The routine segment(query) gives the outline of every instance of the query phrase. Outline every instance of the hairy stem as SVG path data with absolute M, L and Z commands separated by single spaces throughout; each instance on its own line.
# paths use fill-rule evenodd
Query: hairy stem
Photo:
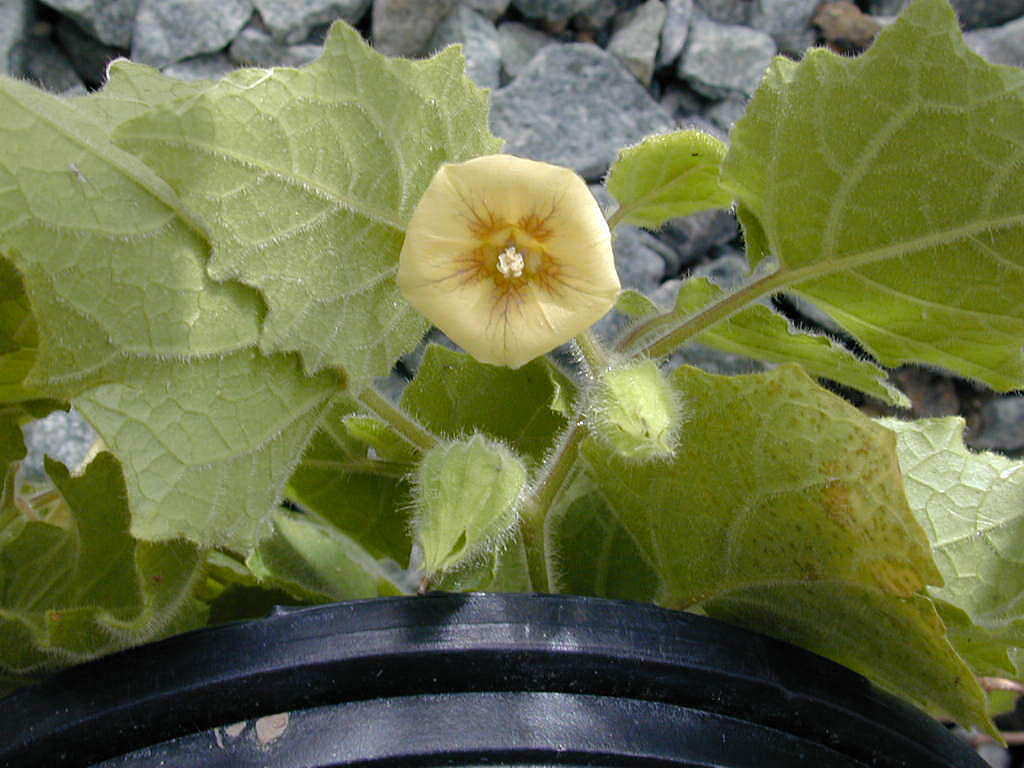
M 754 281 L 734 292 L 726 294 L 685 319 L 671 313 L 659 315 L 637 326 L 617 344 L 617 350 L 633 358 L 645 356 L 658 357 L 667 355 L 698 334 L 744 309 L 762 296 L 773 293 L 792 280 L 792 273 L 777 271 Z
M 592 375 L 598 375 L 609 367 L 607 354 L 594 334 L 588 329 L 576 336 L 574 340 L 589 368 Z
M 586 434 L 586 428 L 577 422 L 567 430 L 559 441 L 554 453 L 548 460 L 545 470 L 539 479 L 529 500 L 522 511 L 520 525 L 527 555 L 529 573 L 532 586 L 535 591 L 548 592 L 552 590 L 554 583 L 551 558 L 546 546 L 545 525 L 551 508 L 577 460 L 579 447 Z
M 375 414 L 386 422 L 401 437 L 413 446 L 422 451 L 426 451 L 438 445 L 440 441 L 438 437 L 423 427 L 404 411 L 397 407 L 372 387 L 368 387 L 359 394 L 358 400 Z

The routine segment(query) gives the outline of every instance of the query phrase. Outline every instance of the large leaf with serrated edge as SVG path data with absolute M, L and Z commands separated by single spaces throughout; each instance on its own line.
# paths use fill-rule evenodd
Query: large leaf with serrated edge
M 777 57 L 732 135 L 730 151 L 723 163 L 721 184 L 735 196 L 754 264 L 769 254 L 778 260 L 778 271 L 764 288 L 794 292 L 825 309 L 887 367 L 916 361 L 941 366 L 1005 391 L 1024 384 L 1024 301 L 1024 178 L 1024 73 L 1019 68 L 990 65 L 966 47 L 955 15 L 947 0 L 915 0 L 862 57 L 844 58 L 823 49 L 812 49 L 799 64 Z
M 23 674 L 89 659 L 115 650 L 201 625 L 205 620 L 204 608 L 192 597 L 194 586 L 201 573 L 200 551 L 186 542 L 151 543 L 135 541 L 128 532 L 129 519 L 120 469 L 112 455 L 103 452 L 91 462 L 83 475 L 71 478 L 63 465 L 47 460 L 46 470 L 55 483 L 58 500 L 45 515 L 39 509 L 25 515 L 31 500 L 20 501 L 22 514 L 8 520 L 0 546 L 0 669 Z
M 428 323 L 400 297 L 394 279 L 405 229 L 413 209 L 440 164 L 498 151 L 500 143 L 487 128 L 487 96 L 466 78 L 462 55 L 452 47 L 425 61 L 389 59 L 373 51 L 353 29 L 340 22 L 332 26 L 322 57 L 303 69 L 237 70 L 201 94 L 160 107 L 122 125 L 115 133 L 120 145 L 142 157 L 208 224 L 214 244 L 208 273 L 216 280 L 238 280 L 259 290 L 269 306 L 259 342 L 263 352 L 298 351 L 308 372 L 339 366 L 358 381 L 385 374 L 400 355 L 413 349 Z

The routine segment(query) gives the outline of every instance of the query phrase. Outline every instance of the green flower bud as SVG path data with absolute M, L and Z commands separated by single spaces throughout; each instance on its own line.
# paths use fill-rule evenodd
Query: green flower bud
M 442 444 L 428 451 L 420 463 L 416 483 L 416 512 L 413 523 L 414 538 L 422 551 L 424 576 L 428 579 L 439 573 L 449 571 L 500 545 L 517 521 L 518 499 L 527 479 L 527 469 L 509 449 L 476 433 L 471 438 Z
M 591 394 L 589 417 L 592 433 L 607 444 L 622 458 L 639 462 L 666 459 L 673 457 L 682 423 L 685 419 L 682 405 L 677 394 L 653 360 L 644 360 L 609 370 L 596 385 Z

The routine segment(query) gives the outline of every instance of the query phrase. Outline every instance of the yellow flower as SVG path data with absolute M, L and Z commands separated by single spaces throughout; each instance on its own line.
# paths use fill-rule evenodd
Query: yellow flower
M 440 167 L 411 217 L 401 254 L 397 280 L 402 295 L 435 325 L 479 361 L 516 368 L 568 341 L 600 319 L 613 305 L 621 289 L 613 259 L 609 229 L 599 207 L 583 180 L 570 169 L 508 155 L 491 155 Z

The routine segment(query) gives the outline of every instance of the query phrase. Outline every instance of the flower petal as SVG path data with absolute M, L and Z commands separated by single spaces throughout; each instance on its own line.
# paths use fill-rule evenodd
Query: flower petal
M 612 307 L 620 290 L 606 221 L 584 181 L 569 169 L 507 155 L 492 155 L 440 167 L 411 217 L 400 258 L 398 284 L 404 297 L 453 340 L 482 362 L 518 367 L 564 343 L 596 322 Z

